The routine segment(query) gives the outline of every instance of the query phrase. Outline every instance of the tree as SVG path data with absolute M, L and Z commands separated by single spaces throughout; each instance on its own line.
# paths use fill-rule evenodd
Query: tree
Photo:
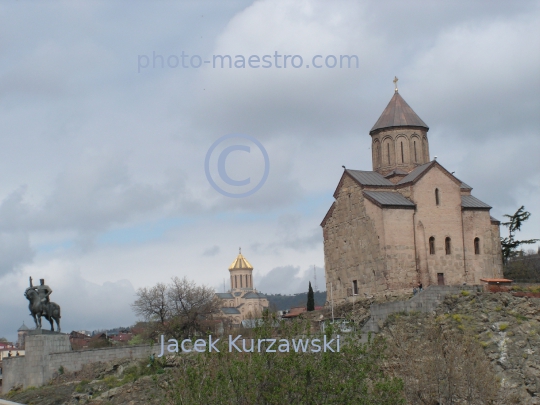
M 138 315 L 143 317 L 148 320 L 157 321 L 164 325 L 166 320 L 170 317 L 171 313 L 170 303 L 167 296 L 168 287 L 163 283 L 159 283 L 152 288 L 139 288 L 136 294 L 138 298 L 132 305 L 134 312 Z
M 536 243 L 539 239 L 521 240 L 523 241 L 515 240 L 514 237 L 515 233 L 521 230 L 521 227 L 526 220 L 528 220 L 531 214 L 527 211 L 526 212 L 523 205 L 512 215 L 505 214 L 504 217 L 511 219 L 507 222 L 502 223 L 502 225 L 508 227 L 509 231 L 509 236 L 501 239 L 502 254 L 504 263 L 508 264 L 508 259 L 517 256 L 518 252 L 518 247 L 525 244 L 531 244 Z
M 185 278 L 181 279 L 174 277 L 170 284 L 159 283 L 152 288 L 141 288 L 136 292 L 138 299 L 131 305 L 136 314 L 151 322 L 148 327 L 153 329 L 152 336 L 160 332 L 184 338 L 191 337 L 197 332 L 202 331 L 202 322 L 218 312 L 222 302 L 216 295 L 212 288 L 204 286 L 199 286 Z
M 315 308 L 314 293 L 311 284 L 311 282 L 309 282 L 309 286 L 307 298 L 307 311 L 313 311 Z
M 194 333 L 201 330 L 201 321 L 218 312 L 221 305 L 221 301 L 215 294 L 214 289 L 204 286 L 199 286 L 185 277 L 181 279 L 174 277 L 167 293 L 168 298 L 172 311 L 173 328 L 183 337 L 192 337 Z

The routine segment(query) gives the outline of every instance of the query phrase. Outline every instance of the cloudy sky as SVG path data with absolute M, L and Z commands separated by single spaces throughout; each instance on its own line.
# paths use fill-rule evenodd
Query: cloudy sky
M 491 2 L 262 0 L 258 1 L 95 2 L 63 1 L 39 3 L 21 0 L 0 2 L 0 335 L 13 339 L 23 320 L 31 324 L 23 293 L 29 277 L 44 278 L 54 291 L 52 298 L 62 306 L 64 330 L 107 328 L 135 322 L 130 306 L 137 288 L 182 275 L 220 289 L 239 247 L 255 268 L 255 286 L 266 292 L 292 293 L 304 290 L 316 265 L 319 285 L 324 286 L 322 233 L 319 225 L 329 206 L 343 166 L 371 170 L 369 131 L 394 93 L 392 79 L 398 75 L 400 94 L 429 126 L 430 154 L 474 189 L 472 194 L 493 206 L 492 215 L 499 218 L 523 205 L 533 214 L 520 236 L 524 238 L 540 237 L 540 5 L 539 1 Z M 232 194 L 246 193 L 262 180 L 266 166 L 269 177 L 255 193 L 243 198 L 224 197 L 208 182 L 204 161 L 211 146 L 227 133 L 237 136 L 220 142 L 208 157 L 208 173 L 218 188 Z M 233 62 L 246 58 L 245 68 L 213 66 L 214 55 L 231 55 Z M 218 170 L 221 156 L 225 158 L 225 173 L 234 181 L 245 180 L 243 185 L 227 184 Z M 271 68 L 247 62 L 251 56 L 271 55 Z M 340 55 L 357 55 L 351 68 L 339 64 Z M 237 134 L 253 137 L 268 154 L 268 166 L 258 144 Z M 290 55 L 286 68 L 276 55 Z M 238 144 L 250 150 L 232 150 Z

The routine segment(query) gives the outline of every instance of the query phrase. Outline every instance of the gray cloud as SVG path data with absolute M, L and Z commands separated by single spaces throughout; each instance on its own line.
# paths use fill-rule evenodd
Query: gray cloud
M 275 267 L 265 275 L 261 275 L 255 272 L 254 277 L 255 287 L 260 291 L 269 294 L 279 293 L 282 294 L 291 294 L 307 292 L 310 281 L 314 288 L 314 278 L 313 267 L 306 269 L 302 271 L 299 266 L 290 266 Z M 320 267 L 315 267 L 317 276 L 317 286 L 320 291 L 326 291 L 324 268 Z
M 310 265 L 324 266 L 320 223 L 333 200 L 332 195 L 341 175 L 342 167 L 370 170 L 371 160 L 369 130 L 393 95 L 392 78 L 398 75 L 400 93 L 429 126 L 430 154 L 474 188 L 473 194 L 493 206 L 492 214 L 499 218 L 523 205 L 534 214 L 523 229 L 522 238 L 535 238 L 540 227 L 539 126 L 540 55 L 534 51 L 540 47 L 540 2 L 493 1 L 488 8 L 482 2 L 373 1 L 265 0 L 250 1 L 179 3 L 126 8 L 124 3 L 6 4 L 0 22 L 0 37 L 10 39 L 0 44 L 0 214 L 0 281 L 2 289 L 23 288 L 16 279 L 30 272 L 55 277 L 68 268 L 85 276 L 65 276 L 72 284 L 56 282 L 55 295 L 70 304 L 77 298 L 61 291 L 80 288 L 86 296 L 114 302 L 119 313 L 128 319 L 132 290 L 116 282 L 126 279 L 136 288 L 181 274 L 210 285 L 220 284 L 240 245 L 268 292 L 304 292 Z M 268 181 L 256 194 L 244 199 L 225 198 L 209 185 L 204 172 L 205 153 L 216 139 L 231 132 L 255 136 L 267 150 L 271 161 Z M 308 58 L 316 54 L 354 54 L 359 56 L 359 69 L 149 69 L 137 74 L 137 55 L 178 54 L 183 50 L 189 54 L 298 54 Z M 251 165 L 230 160 L 230 170 L 251 170 Z M 76 307 L 96 325 L 100 320 Z M 115 289 L 121 292 L 115 302 L 108 294 Z M 66 313 L 66 322 L 79 316 L 75 313 Z M 21 300 L 18 291 L 11 299 Z
M 211 247 L 204 250 L 202 254 L 204 255 L 202 256 L 207 256 L 209 257 L 217 255 L 219 252 L 220 254 L 220 249 L 218 245 L 215 245 Z

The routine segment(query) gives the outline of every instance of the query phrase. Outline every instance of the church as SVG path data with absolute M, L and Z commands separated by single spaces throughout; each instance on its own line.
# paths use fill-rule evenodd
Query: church
M 223 305 L 221 309 L 222 317 L 229 321 L 233 326 L 238 326 L 245 320 L 251 320 L 260 318 L 264 309 L 269 307 L 269 302 L 265 295 L 258 292 L 254 289 L 252 275 L 253 267 L 242 254 L 240 250 L 238 255 L 229 267 L 230 279 L 230 289 L 227 293 L 215 293 L 222 301 Z
M 480 278 L 502 278 L 502 258 L 500 242 L 499 221 L 490 216 L 490 206 L 472 195 L 472 187 L 457 178 L 435 159 L 431 160 L 427 133 L 430 129 L 405 101 L 397 90 L 397 77 L 394 95 L 380 117 L 370 131 L 372 155 L 372 171 L 345 169 L 333 195 L 335 200 L 322 221 L 327 291 L 332 294 L 335 302 L 346 301 L 357 295 L 366 296 L 409 292 L 420 283 L 425 287 L 432 285 L 480 284 Z

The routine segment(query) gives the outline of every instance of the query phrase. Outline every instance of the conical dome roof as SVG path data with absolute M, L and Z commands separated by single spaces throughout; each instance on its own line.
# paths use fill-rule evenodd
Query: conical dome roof
M 20 331 L 27 331 L 31 329 L 29 328 L 25 325 L 24 320 L 22 326 L 17 330 Z
M 235 260 L 233 262 L 229 267 L 229 270 L 240 269 L 249 269 L 253 270 L 253 268 L 251 265 L 244 256 L 240 253 L 239 253 Z
M 370 131 L 370 134 L 375 131 L 380 129 L 394 127 L 422 127 L 429 131 L 429 127 L 425 123 L 412 109 L 396 90 L 394 95 L 378 120 Z

